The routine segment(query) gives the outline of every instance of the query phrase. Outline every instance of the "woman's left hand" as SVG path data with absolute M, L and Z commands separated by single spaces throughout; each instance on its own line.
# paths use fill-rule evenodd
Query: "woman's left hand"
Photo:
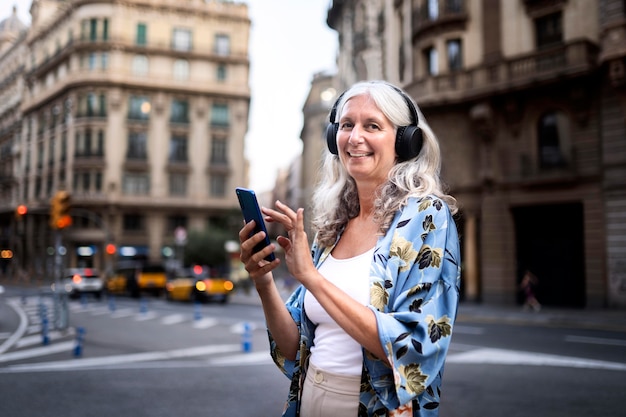
M 310 274 L 317 271 L 313 264 L 307 235 L 304 229 L 304 209 L 300 208 L 296 211 L 277 200 L 276 205 L 277 210 L 263 207 L 262 211 L 267 221 L 281 223 L 287 232 L 288 237 L 282 236 L 277 237 L 277 241 L 284 250 L 285 254 L 285 260 L 290 273 L 299 281 L 306 286 L 307 277 L 316 276 Z

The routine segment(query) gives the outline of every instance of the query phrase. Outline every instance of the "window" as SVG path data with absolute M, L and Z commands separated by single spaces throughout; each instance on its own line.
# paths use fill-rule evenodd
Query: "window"
M 144 55 L 134 55 L 132 62 L 132 71 L 133 75 L 138 76 L 145 76 L 148 74 L 149 66 L 148 57 Z
M 106 41 L 107 39 L 108 41 L 108 19 L 104 18 L 106 19 L 103 19 L 102 39 Z
M 218 81 L 225 81 L 227 77 L 227 67 L 224 65 L 218 65 L 217 69 L 217 73 L 216 77 Z
M 175 123 L 189 123 L 188 112 L 188 102 L 185 100 L 177 99 L 173 99 L 171 105 L 171 113 L 170 122 Z
M 182 29 L 178 28 L 173 31 L 172 45 L 173 49 L 183 51 L 191 51 L 192 47 L 192 42 L 191 31 L 187 29 Z
M 127 159 L 140 160 L 147 160 L 147 132 L 130 132 L 128 138 L 127 155 Z
M 103 92 L 99 95 L 98 106 L 98 115 L 102 117 L 106 117 L 107 113 L 106 100 L 106 96 Z
M 96 114 L 96 110 L 98 106 L 97 96 L 93 93 L 89 93 L 87 96 L 87 116 L 92 116 Z
M 535 19 L 535 32 L 537 49 L 562 43 L 563 39 L 562 17 L 561 12 L 558 12 Z
M 83 172 L 82 175 L 83 190 L 85 191 L 89 191 L 91 187 L 91 176 L 90 172 Z
M 93 70 L 97 68 L 97 64 L 98 54 L 93 52 L 91 53 L 89 53 L 88 62 L 88 66 L 89 70 Z
M 129 195 L 148 195 L 150 190 L 150 180 L 148 174 L 144 173 L 134 173 L 125 173 L 123 179 L 123 193 Z
M 123 229 L 126 231 L 139 231 L 143 230 L 143 226 L 144 220 L 143 216 L 139 214 L 124 214 L 123 219 Z
M 433 76 L 439 74 L 438 61 L 438 55 L 437 51 L 435 47 L 431 47 L 426 49 L 424 53 L 425 57 L 425 61 L 427 66 L 426 70 L 428 75 Z
M 225 127 L 229 126 L 229 110 L 227 104 L 213 104 L 211 114 L 211 125 L 217 126 L 221 126 Z
M 179 173 L 171 173 L 169 176 L 169 194 L 172 196 L 185 196 L 187 193 L 187 174 Z
M 184 81 L 188 80 L 189 76 L 189 64 L 187 60 L 179 59 L 174 62 L 174 79 L 180 81 Z
M 569 152 L 565 149 L 568 145 L 569 127 L 568 120 L 564 114 L 560 112 L 547 112 L 539 120 L 537 128 L 538 148 L 539 164 L 540 168 L 545 169 L 560 167 L 567 165 L 566 156 Z
M 66 161 L 67 155 L 67 133 L 65 130 L 62 134 L 61 139 L 61 144 L 60 161 Z
M 210 163 L 213 165 L 222 165 L 228 163 L 227 154 L 227 139 L 217 138 L 213 137 L 211 144 L 211 150 Z
M 89 40 L 94 42 L 97 38 L 97 19 L 93 18 L 89 20 L 89 29 L 90 27 L 89 34 Z
M 102 130 L 98 130 L 97 134 L 96 145 L 94 152 L 96 156 L 104 156 L 104 131 Z
M 75 135 L 75 156 L 79 157 L 84 156 L 89 156 L 91 153 L 91 146 L 92 134 L 91 129 L 85 129 L 85 132 L 77 131 Z
M 187 136 L 173 136 L 170 143 L 169 158 L 169 162 L 185 162 L 188 160 L 187 155 Z
M 433 21 L 438 19 L 439 11 L 439 4 L 438 0 L 426 0 L 428 1 L 427 6 L 428 18 Z
M 447 40 L 447 48 L 448 68 L 450 72 L 458 71 L 462 69 L 462 57 L 461 40 L 459 39 Z
M 151 105 L 148 97 L 144 96 L 130 96 L 129 101 L 129 109 L 128 118 L 138 120 L 148 120 L 150 115 Z
M 209 192 L 211 197 L 224 197 L 226 194 L 226 177 L 223 175 L 213 174 L 210 178 L 210 188 Z
M 145 23 L 139 23 L 137 24 L 136 37 L 136 44 L 139 45 L 145 46 L 147 43 L 147 27 Z
M 78 117 L 106 117 L 107 114 L 106 109 L 106 96 L 103 92 L 99 94 L 91 92 L 84 95 L 80 95 L 78 98 Z
M 182 215 L 172 215 L 168 217 L 167 223 L 167 227 L 169 231 L 173 231 L 177 229 L 179 227 L 186 229 L 188 224 L 187 217 Z
M 94 173 L 94 181 L 95 191 L 97 192 L 101 192 L 102 190 L 102 181 L 103 177 L 102 172 L 98 171 Z
M 224 34 L 217 34 L 215 37 L 215 52 L 217 55 L 226 56 L 230 55 L 230 39 L 228 35 Z

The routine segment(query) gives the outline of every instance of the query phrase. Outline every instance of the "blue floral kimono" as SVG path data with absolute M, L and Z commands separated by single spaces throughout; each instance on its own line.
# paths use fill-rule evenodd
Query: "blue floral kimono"
M 380 342 L 385 350 L 391 367 L 365 350 L 358 416 L 395 416 L 430 417 L 438 415 L 441 381 L 458 305 L 460 281 L 460 254 L 459 241 L 455 224 L 447 205 L 437 197 L 430 196 L 419 199 L 413 198 L 395 217 L 387 233 L 378 239 L 370 268 L 370 307 L 376 315 Z M 285 303 L 300 331 L 300 349 L 295 361 L 287 360 L 279 350 L 270 334 L 271 355 L 278 367 L 292 381 L 283 416 L 298 417 L 301 391 L 308 364 L 308 359 L 316 327 L 303 312 L 305 288 L 300 285 Z M 334 247 L 322 248 L 313 245 L 313 262 L 319 268 Z

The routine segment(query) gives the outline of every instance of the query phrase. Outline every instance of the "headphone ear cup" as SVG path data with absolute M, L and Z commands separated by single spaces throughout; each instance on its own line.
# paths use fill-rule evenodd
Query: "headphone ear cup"
M 422 131 L 418 126 L 410 125 L 408 126 L 404 126 L 398 127 L 395 147 L 396 153 L 401 160 L 405 161 L 416 157 L 419 153 L 422 147 L 423 141 Z
M 338 150 L 337 143 L 336 139 L 339 126 L 339 123 L 328 123 L 326 130 L 326 138 L 328 150 L 334 155 L 338 155 Z

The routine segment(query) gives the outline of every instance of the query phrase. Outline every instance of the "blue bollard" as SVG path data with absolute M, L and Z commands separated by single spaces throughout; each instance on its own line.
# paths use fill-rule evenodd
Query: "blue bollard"
M 42 341 L 42 345 L 48 345 L 50 341 L 48 332 L 49 332 L 48 318 L 47 315 L 47 307 L 42 303 L 39 305 L 41 322 Z
M 50 341 L 49 339 L 48 330 L 48 320 L 45 316 L 42 320 L 42 345 L 48 345 Z
M 76 333 L 76 338 L 74 347 L 73 352 L 73 356 L 76 357 L 80 357 L 82 356 L 83 346 L 82 348 L 85 331 L 86 330 L 82 327 L 78 327 Z
M 242 351 L 246 353 L 248 353 L 252 351 L 252 338 L 251 327 L 249 323 L 244 321 L 243 325 L 242 342 Z
M 87 295 L 85 293 L 81 293 L 80 297 L 81 305 L 84 308 L 86 308 L 88 304 Z
M 146 314 L 148 311 L 148 305 L 147 301 L 145 297 L 142 297 L 140 301 L 140 313 L 142 314 Z
M 194 304 L 194 319 L 195 321 L 199 321 L 202 319 L 202 315 L 201 306 L 199 301 L 195 301 Z
M 109 311 L 111 312 L 115 312 L 116 310 L 116 304 L 115 297 L 116 296 L 110 295 L 108 299 L 108 303 Z

